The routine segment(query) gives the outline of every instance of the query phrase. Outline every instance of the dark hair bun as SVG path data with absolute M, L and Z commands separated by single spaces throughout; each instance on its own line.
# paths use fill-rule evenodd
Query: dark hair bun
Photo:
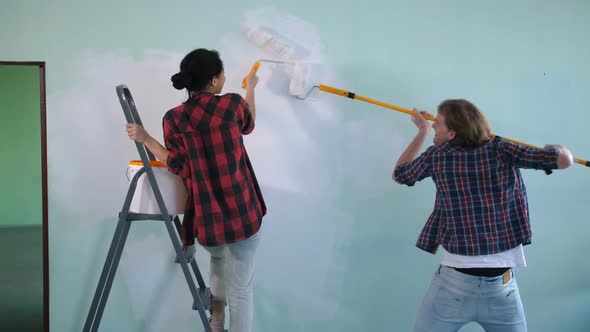
M 216 76 L 222 73 L 223 69 L 223 64 L 217 51 L 200 48 L 191 52 L 184 57 L 180 64 L 180 71 L 172 76 L 171 78 L 174 88 L 179 90 L 186 89 L 190 92 L 202 91 L 206 88 L 208 83 Z
M 175 74 L 170 78 L 175 89 L 181 90 L 190 87 L 191 83 L 190 80 L 191 80 L 190 76 L 183 72 L 180 72 Z

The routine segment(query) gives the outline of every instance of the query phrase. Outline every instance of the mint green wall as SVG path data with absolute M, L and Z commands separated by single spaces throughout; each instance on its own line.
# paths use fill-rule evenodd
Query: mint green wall
M 40 82 L 38 66 L 0 66 L 0 155 L 4 156 L 0 177 L 2 185 L 0 187 L 0 226 L 42 225 L 42 192 L 41 135 Z
M 563 143 L 579 158 L 590 158 L 590 142 L 585 136 L 590 70 L 589 1 L 376 1 L 232 1 L 231 5 L 220 2 L 177 1 L 169 4 L 153 1 L 82 3 L 60 0 L 49 3 L 40 1 L 13 2 L 4 6 L 0 16 L 0 60 L 47 60 L 50 227 L 51 325 L 52 331 L 81 331 L 126 191 L 125 166 L 137 154 L 123 132 L 123 118 L 113 88 L 123 82 L 131 88 L 147 128 L 157 136 L 163 111 L 182 100 L 183 95 L 171 90 L 169 80 L 183 54 L 195 47 L 220 48 L 226 64 L 227 87 L 239 91 L 239 81 L 256 59 L 234 51 L 242 39 L 243 14 L 267 6 L 276 11 L 306 21 L 318 30 L 325 58 L 320 67 L 331 72 L 319 82 L 350 90 L 365 96 L 410 108 L 417 107 L 433 111 L 442 99 L 458 97 L 470 99 L 485 112 L 495 133 L 534 144 Z M 315 94 L 311 101 L 301 102 L 275 94 L 281 89 L 280 73 L 263 68 L 259 87 L 257 131 L 246 141 L 269 207 L 257 261 L 256 280 L 256 326 L 258 331 L 410 331 L 414 316 L 440 257 L 422 253 L 413 245 L 432 207 L 435 190 L 429 180 L 407 189 L 389 180 L 394 162 L 416 131 L 408 118 L 402 114 L 328 94 Z M 585 331 L 589 325 L 590 295 L 587 233 L 589 169 L 576 165 L 547 177 L 539 172 L 525 171 L 534 234 L 533 245 L 526 248 L 528 267 L 516 272 L 531 331 Z M 162 226 L 156 223 L 134 224 L 102 323 L 102 331 L 191 330 L 200 323 L 190 309 L 190 298 Z M 199 252 L 199 263 L 207 270 L 207 255 Z M 460 331 L 482 331 L 471 324 Z

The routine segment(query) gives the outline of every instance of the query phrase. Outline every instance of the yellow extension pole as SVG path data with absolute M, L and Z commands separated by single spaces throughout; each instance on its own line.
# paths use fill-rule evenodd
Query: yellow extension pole
M 359 100 L 404 113 L 411 115 L 413 115 L 414 111 L 380 101 L 362 96 L 356 94 L 348 91 L 344 90 L 321 84 L 320 83 L 319 88 L 322 91 L 327 92 L 349 98 Z M 511 138 L 503 137 L 505 140 L 521 145 L 533 148 L 540 149 L 540 147 L 516 140 Z M 586 166 L 590 167 L 590 161 L 574 157 L 574 162 Z M 434 121 L 436 117 L 428 115 L 423 115 L 427 120 Z M 492 136 L 496 136 L 495 134 L 491 134 Z

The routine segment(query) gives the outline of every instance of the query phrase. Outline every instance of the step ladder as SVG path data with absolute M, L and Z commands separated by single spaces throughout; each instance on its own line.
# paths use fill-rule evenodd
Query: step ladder
M 83 332 L 97 332 L 106 304 L 129 230 L 133 221 L 156 220 L 163 221 L 166 227 L 176 254 L 176 260 L 180 265 L 189 287 L 193 300 L 192 310 L 197 310 L 206 332 L 211 332 L 211 327 L 209 323 L 207 312 L 211 310 L 211 291 L 206 286 L 195 259 L 191 258 L 189 262 L 184 256 L 179 238 L 181 233 L 181 224 L 178 215 L 174 216 L 169 215 L 149 160 L 155 160 L 154 155 L 141 144 L 135 142 L 139 154 L 144 166 L 133 176 L 121 211 L 118 217 L 118 221 L 115 232 L 84 327 Z M 139 177 L 144 173 L 146 174 L 162 214 L 150 214 L 134 213 L 129 211 Z M 128 124 L 129 123 L 142 124 L 130 91 L 125 85 L 118 85 L 116 91 Z M 189 269 L 189 263 L 199 286 L 197 287 Z

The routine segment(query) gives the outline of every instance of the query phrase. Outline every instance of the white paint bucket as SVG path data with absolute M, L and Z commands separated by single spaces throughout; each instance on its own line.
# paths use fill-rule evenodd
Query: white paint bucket
M 168 171 L 166 165 L 159 161 L 151 161 L 150 163 L 169 215 L 176 215 L 184 213 L 187 200 L 188 197 L 184 183 L 180 177 Z M 146 172 L 139 177 L 129 211 L 134 213 L 157 214 L 161 214 L 158 204 L 150 184 Z M 127 177 L 130 182 L 136 172 L 140 170 L 143 166 L 142 160 L 131 160 L 127 169 Z

